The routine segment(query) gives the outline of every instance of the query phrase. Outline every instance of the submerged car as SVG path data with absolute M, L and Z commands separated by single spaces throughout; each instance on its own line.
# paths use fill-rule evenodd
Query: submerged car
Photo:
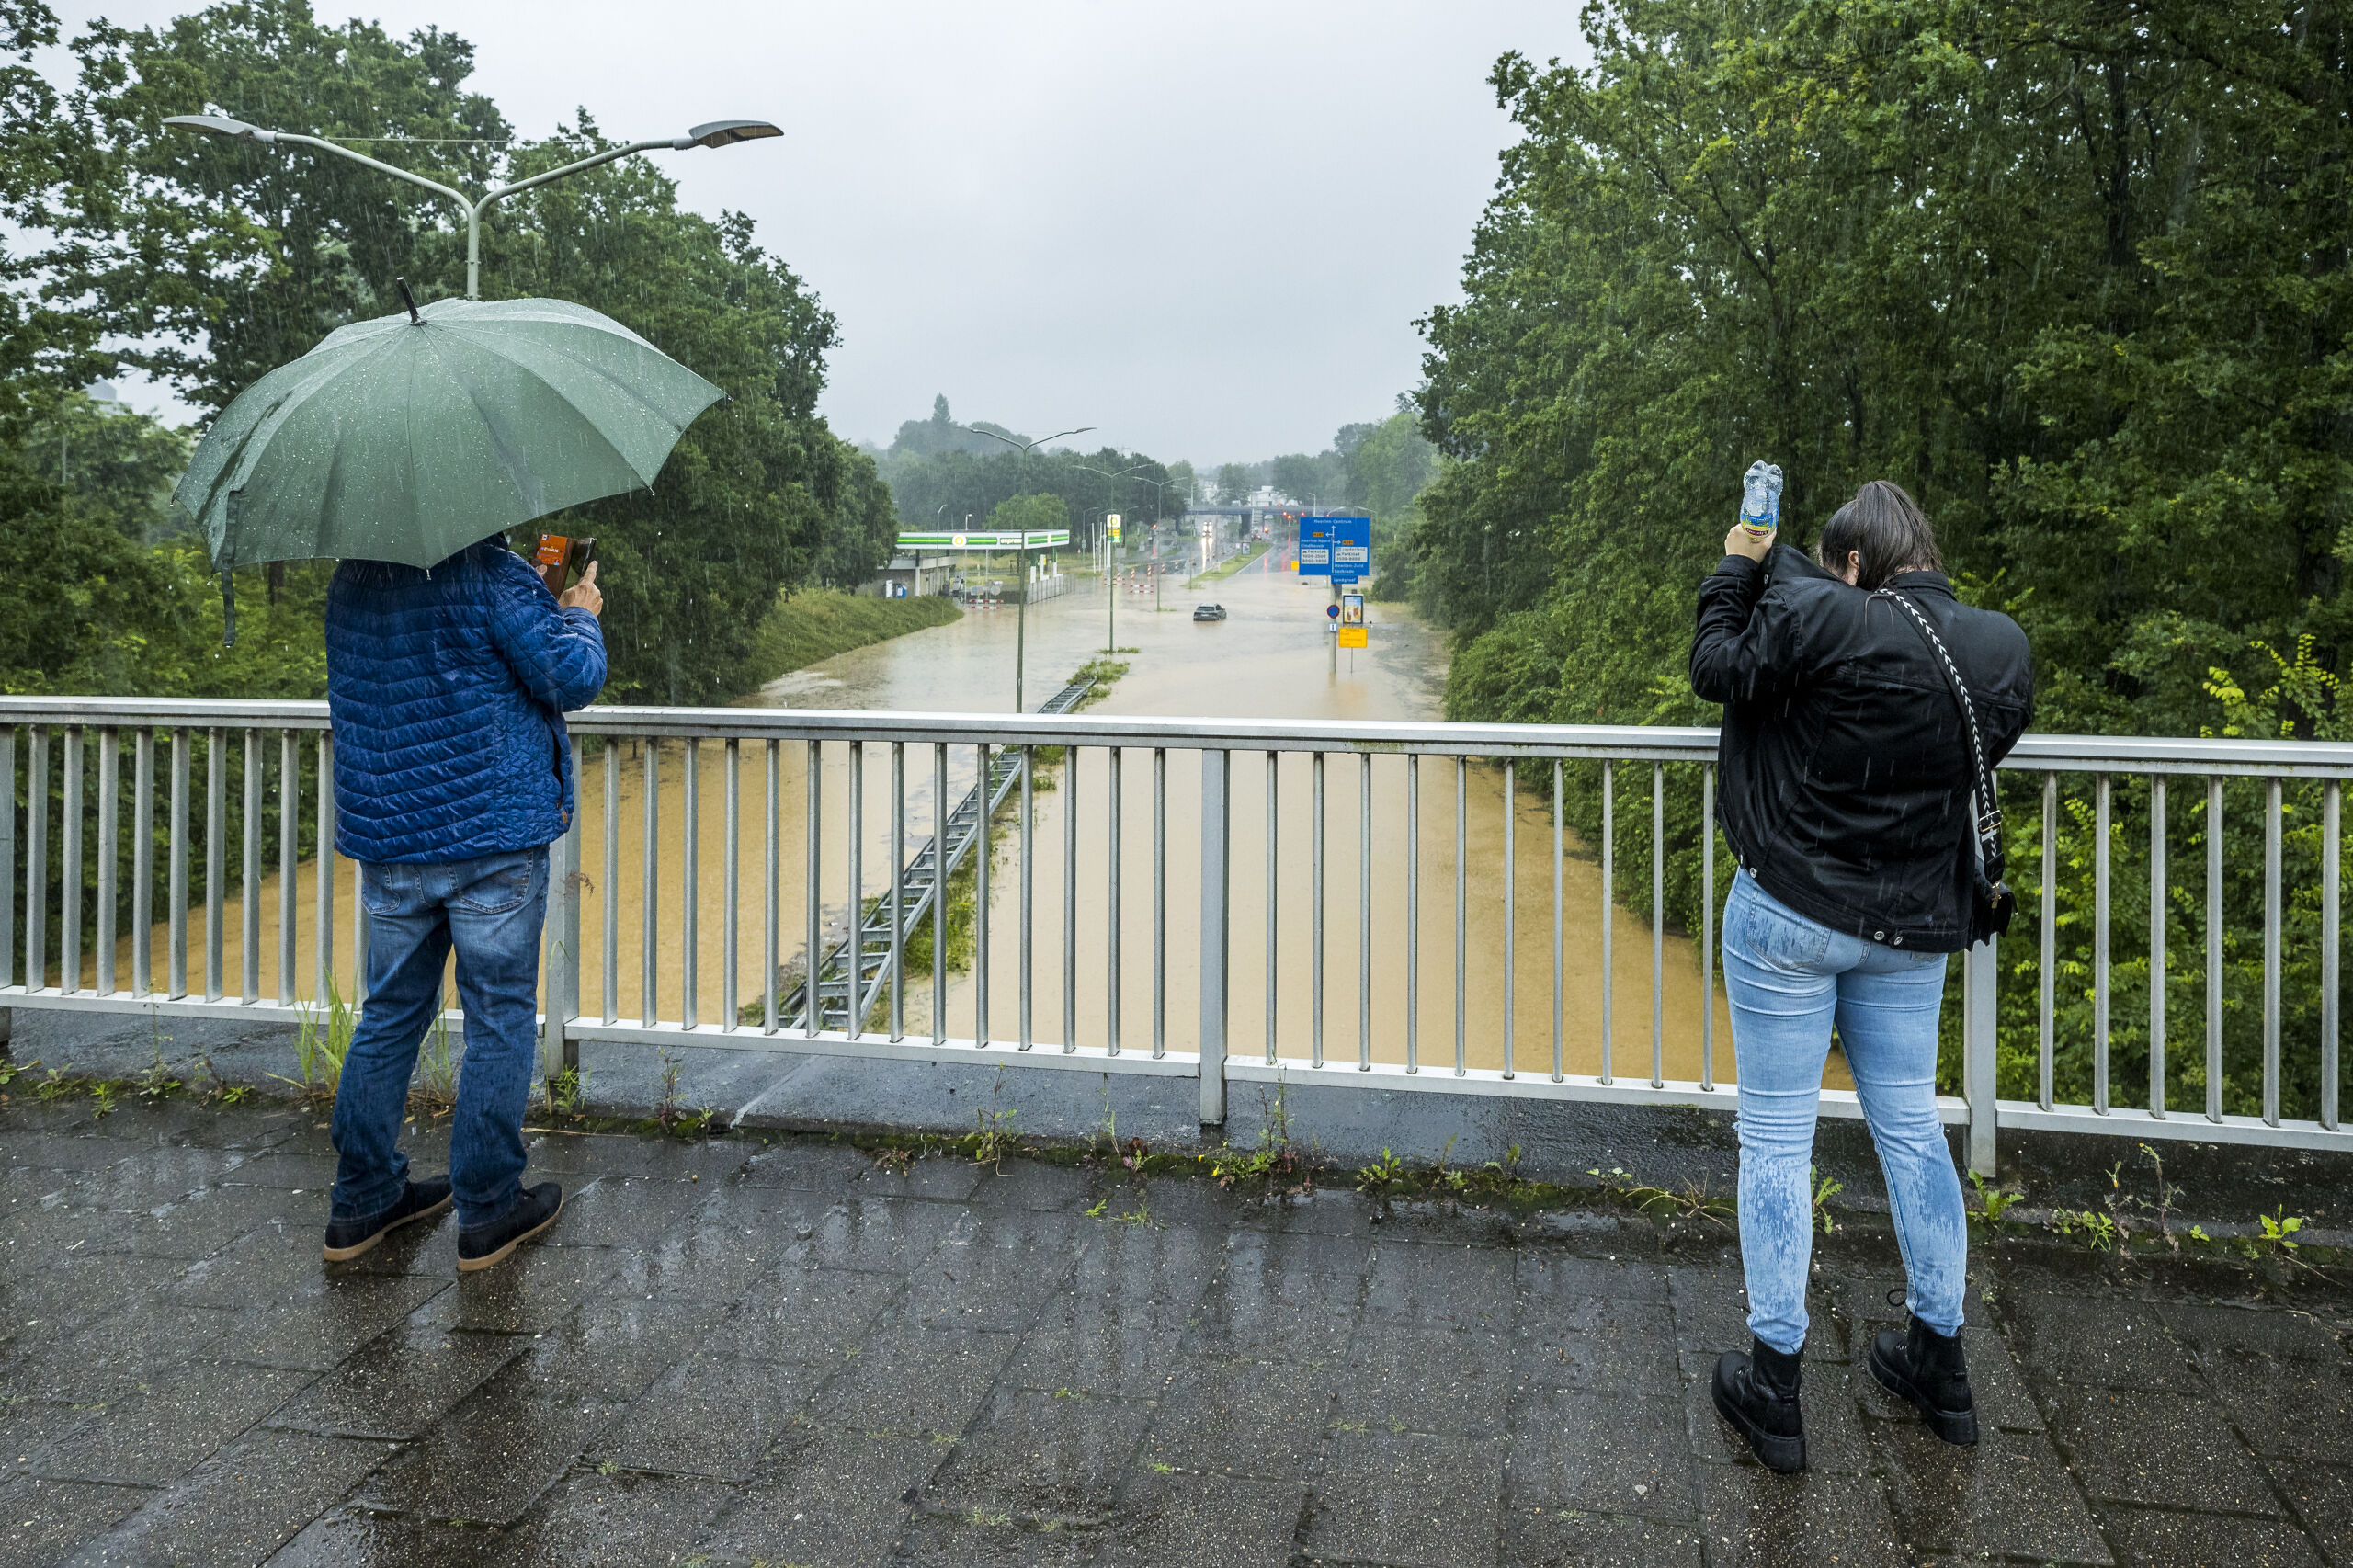
M 1222 621 L 1227 618 L 1227 612 L 1222 605 L 1211 603 L 1196 606 L 1192 615 L 1192 619 L 1197 622 L 1209 621 Z

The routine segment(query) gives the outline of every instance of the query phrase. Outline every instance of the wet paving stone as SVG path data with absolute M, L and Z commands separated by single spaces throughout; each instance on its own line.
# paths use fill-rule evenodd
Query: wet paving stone
M 2211 1514 L 2122 1508 L 2109 1513 L 2109 1525 L 2132 1563 L 2156 1568 L 2324 1568 L 2325 1560 L 2306 1535 L 2279 1521 Z
M 1159 1466 L 1275 1479 L 1304 1478 L 1319 1462 L 1327 1427 L 1335 1421 L 1341 1374 L 1337 1363 L 1186 1359 L 1176 1364 L 1141 1451 L 1140 1460 L 1159 1473 Z
M 2165 1506 L 2194 1497 L 2232 1511 L 2272 1513 L 2279 1507 L 2256 1461 L 2247 1454 L 2214 1402 L 2178 1395 L 2130 1391 L 2073 1390 L 2062 1398 L 2052 1433 L 2069 1452 L 2087 1494 L 2095 1499 Z
M 1506 1335 L 1485 1331 L 1386 1324 L 1361 1332 L 1339 1369 L 1339 1398 L 1334 1404 L 1334 1424 L 1343 1428 L 1443 1435 L 1492 1435 L 1502 1431 L 1513 1387 L 1511 1342 Z
M 1080 1395 L 1074 1391 L 1002 1390 L 949 1454 L 924 1494 L 926 1505 L 955 1513 L 1005 1513 L 1042 1519 L 1096 1519 L 1108 1515 L 1126 1466 L 1154 1412 L 1151 1403 Z
M 814 1368 L 826 1380 L 810 1412 L 813 1420 L 854 1430 L 950 1440 L 959 1436 L 980 1408 L 1018 1345 L 1017 1335 L 981 1330 L 931 1329 L 902 1324 L 881 1331 Z
M 1277 1564 L 1290 1561 L 1306 1499 L 1305 1489 L 1294 1483 L 1244 1479 L 1214 1474 L 1172 1475 L 1155 1473 L 1135 1480 L 1122 1499 L 1118 1521 L 1106 1532 L 1111 1538 L 1095 1550 L 1091 1560 L 1108 1568 L 1233 1568 L 1245 1564 Z
M 1603 1298 L 1588 1298 L 1575 1313 L 1558 1301 L 1543 1319 L 1523 1323 L 1513 1337 L 1515 1365 L 1518 1380 L 1529 1386 L 1623 1390 L 1672 1397 L 1683 1382 L 1671 1320 L 1664 1305 L 1643 1302 L 1614 1302 Z
M 1682 1403 L 1618 1394 L 1548 1390 L 1532 1392 L 1514 1403 L 1507 1498 L 1515 1508 L 1568 1509 L 1688 1520 L 1698 1512 L 1697 1481 Z
M 412 1444 L 401 1448 L 357 1493 L 353 1500 L 371 1508 L 427 1517 L 506 1525 L 522 1515 L 627 1409 L 623 1403 L 600 1396 L 586 1380 L 549 1378 L 519 1359 L 501 1369 Z
M 331 1435 L 404 1439 L 422 1432 L 531 1343 L 520 1336 L 459 1332 L 405 1322 L 357 1350 L 331 1374 L 317 1381 L 268 1416 L 272 1426 Z
M 1368 1316 L 1449 1328 L 1510 1329 L 1518 1316 L 1518 1259 L 1513 1253 L 1495 1248 L 1384 1241 L 1380 1244 L 1367 1283 L 1364 1306 Z
M 1407 1435 L 1335 1433 L 1313 1479 L 1315 1493 L 1302 1545 L 1311 1558 L 1462 1568 L 1495 1563 L 1500 1540 L 1502 1487 L 1509 1447 L 1498 1438 L 1463 1439 Z
M 2353 1468 L 2294 1462 L 2273 1462 L 2265 1467 L 2275 1485 L 2334 1564 L 2353 1563 Z
M 813 1369 L 788 1364 L 697 1356 L 687 1358 L 655 1380 L 593 1457 L 628 1469 L 743 1481 L 790 1431 L 818 1385 Z
M 1699 1471 L 1702 1507 L 1699 1526 L 1709 1568 L 1812 1568 L 1836 1563 L 1840 1568 L 1898 1568 L 1909 1562 L 1897 1539 L 1876 1478 L 1811 1471 L 1793 1476 L 1779 1475 L 1756 1464 L 1702 1466 Z
M 100 1483 L 15 1477 L 0 1483 L 0 1568 L 45 1568 L 72 1557 L 79 1547 L 108 1533 L 115 1525 L 144 1506 L 153 1494 L 146 1489 Z
M 453 1221 L 411 1227 L 345 1267 L 317 1258 L 332 1155 L 312 1113 L 208 1119 L 174 1106 L 126 1108 L 101 1125 L 0 1108 L 0 1568 L 11 1563 L 543 1564 L 1053 1564 L 1074 1568 L 1594 1564 L 2172 1563 L 2353 1565 L 2353 1319 L 2336 1297 L 2259 1283 L 2234 1267 L 1993 1258 L 1970 1298 L 1969 1354 L 1985 1436 L 1974 1449 L 1946 1447 L 1870 1378 L 1863 1356 L 1902 1269 L 1892 1245 L 1844 1234 L 1824 1244 L 1804 1373 L 1809 1472 L 1768 1473 L 1715 1414 L 1706 1386 L 1717 1350 L 1747 1345 L 1739 1256 L 1731 1236 L 1674 1239 L 1617 1213 L 1515 1214 L 1323 1191 L 1268 1202 L 1200 1183 L 1008 1160 L 1003 1171 L 938 1157 L 891 1173 L 847 1143 L 785 1135 L 767 1142 L 534 1134 L 534 1157 L 572 1189 L 566 1219 L 498 1270 L 459 1278 Z
M 854 1271 L 805 1268 L 771 1274 L 761 1290 L 736 1302 L 703 1335 L 704 1346 L 713 1354 L 800 1364 L 835 1360 L 844 1346 L 859 1342 L 904 1288 L 895 1276 Z
M 1878 1433 L 1896 1505 L 1911 1543 L 1974 1557 L 2018 1557 L 2043 1562 L 2109 1565 L 2113 1561 L 2095 1518 L 2046 1437 L 1997 1430 L 1984 1431 L 1973 1449 L 1947 1445 L 1917 1421 L 1885 1424 Z
M 258 1432 L 205 1461 L 70 1560 L 74 1568 L 172 1564 L 177 1568 L 231 1568 L 267 1561 L 391 1452 L 389 1445 L 306 1434 Z
M 2207 1377 L 2256 1453 L 2281 1459 L 2316 1460 L 2353 1465 L 2353 1358 L 2339 1357 L 2330 1361 L 2285 1359 L 2259 1353 L 2228 1350 L 2212 1353 L 2207 1362 Z
M 690 1551 L 713 1564 L 791 1563 L 814 1568 L 875 1568 L 890 1561 L 916 1515 L 913 1500 L 944 1458 L 948 1448 L 926 1440 L 825 1431 L 785 1455 L 773 1455 L 692 1540 Z
M 1699 1528 L 1690 1521 L 1667 1521 L 1573 1510 L 1538 1510 L 1514 1508 L 1505 1515 L 1502 1561 L 1525 1568 L 1700 1568 L 1705 1562 Z
M 162 1485 L 171 1483 L 283 1403 L 313 1381 L 313 1374 L 256 1367 L 184 1362 L 148 1373 L 137 1387 L 89 1412 L 89 1418 L 33 1456 L 28 1469 L 50 1477 Z
M 2196 1366 L 2185 1347 L 2173 1338 L 2155 1307 L 2138 1302 L 2086 1300 L 2081 1296 L 2017 1291 L 2002 1301 L 2013 1347 L 2029 1374 L 2050 1382 L 2178 1393 L 2200 1392 Z

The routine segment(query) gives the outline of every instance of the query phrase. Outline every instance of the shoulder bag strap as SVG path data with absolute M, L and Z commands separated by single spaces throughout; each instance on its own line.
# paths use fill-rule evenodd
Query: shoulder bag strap
M 2006 862 L 2001 842 L 2002 815 L 1998 801 L 1996 777 L 1987 761 L 1982 741 L 1976 706 L 1947 647 L 1926 615 L 1908 597 L 1889 588 L 1875 589 L 1873 597 L 1889 600 L 1906 612 L 1927 642 L 1964 716 L 1975 769 L 1972 789 L 1979 810 L 1974 825 L 1986 880 L 1997 884 L 2003 881 Z

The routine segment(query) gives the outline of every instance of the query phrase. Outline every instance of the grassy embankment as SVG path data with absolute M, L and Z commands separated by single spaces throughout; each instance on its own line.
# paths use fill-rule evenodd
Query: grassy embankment
M 1265 555 L 1268 547 L 1267 541 L 1262 540 L 1256 541 L 1243 552 L 1209 571 L 1192 577 L 1186 585 L 1188 589 L 1192 589 L 1230 576 L 1256 562 Z
M 854 649 L 960 619 L 962 612 L 950 598 L 937 596 L 892 599 L 858 597 L 832 590 L 813 590 L 780 597 L 753 633 L 753 665 L 763 682 Z

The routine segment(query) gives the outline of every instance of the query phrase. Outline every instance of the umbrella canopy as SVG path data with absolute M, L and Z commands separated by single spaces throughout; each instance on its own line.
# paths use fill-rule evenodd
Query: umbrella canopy
M 340 327 L 302 358 L 270 372 L 234 399 L 199 445 L 173 500 L 202 526 L 216 565 L 223 570 L 279 560 L 350 557 L 428 566 L 481 540 L 563 507 L 650 485 L 685 427 L 723 392 L 610 319 L 575 303 L 539 299 L 486 301 L 447 298 L 413 312 Z

